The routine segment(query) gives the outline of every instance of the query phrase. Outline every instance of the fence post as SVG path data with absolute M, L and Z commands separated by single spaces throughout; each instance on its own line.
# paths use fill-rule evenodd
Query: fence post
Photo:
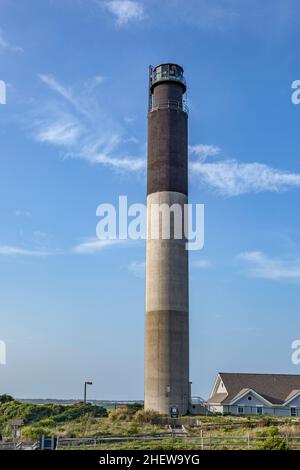
M 201 440 L 201 450 L 204 450 L 204 443 L 203 434 L 203 430 L 202 428 L 200 432 Z
M 250 434 L 248 431 L 247 440 L 248 450 L 250 447 Z

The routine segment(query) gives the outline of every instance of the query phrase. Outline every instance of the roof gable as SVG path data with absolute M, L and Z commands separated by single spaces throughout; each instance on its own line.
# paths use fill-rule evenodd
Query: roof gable
M 219 373 L 217 376 L 211 393 L 210 398 L 216 395 L 217 393 L 218 395 L 222 394 L 227 396 L 228 392 L 227 391 L 224 383 Z
M 295 399 L 296 398 L 300 395 L 300 390 L 292 390 L 290 394 L 286 397 L 286 401 L 284 402 L 288 403 Z
M 238 373 L 223 373 L 222 371 L 219 375 L 225 386 L 228 393 L 228 395 L 223 402 L 229 403 L 244 389 L 250 389 L 254 391 L 268 402 L 272 404 L 283 404 L 292 391 L 300 390 L 300 375 L 276 374 L 260 374 Z
M 252 395 L 262 402 L 264 404 L 267 406 L 272 406 L 272 403 L 270 402 L 261 395 L 255 392 L 255 390 L 253 390 L 250 388 L 246 389 L 243 389 L 232 399 L 230 403 L 233 404 L 237 401 L 245 396 L 250 393 Z

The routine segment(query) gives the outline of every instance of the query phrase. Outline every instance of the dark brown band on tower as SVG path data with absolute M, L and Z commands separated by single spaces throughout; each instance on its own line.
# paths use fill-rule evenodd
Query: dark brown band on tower
M 159 191 L 174 191 L 188 195 L 188 138 L 187 123 L 188 115 L 183 109 L 182 95 L 183 89 L 179 83 L 162 83 L 156 85 L 154 89 L 153 102 L 153 109 L 148 114 L 148 166 L 147 195 Z

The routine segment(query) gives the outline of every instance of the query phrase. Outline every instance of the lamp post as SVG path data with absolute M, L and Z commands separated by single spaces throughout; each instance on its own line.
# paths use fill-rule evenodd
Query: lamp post
M 91 385 L 94 384 L 90 381 L 85 381 L 84 386 L 84 403 L 86 403 L 86 391 L 87 385 Z

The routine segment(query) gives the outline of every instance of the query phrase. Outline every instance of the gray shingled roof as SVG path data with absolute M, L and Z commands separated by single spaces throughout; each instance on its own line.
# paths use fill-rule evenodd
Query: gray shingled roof
M 228 394 L 218 393 L 209 399 L 208 403 L 224 403 L 228 404 L 238 394 L 244 389 L 252 389 L 267 400 L 273 404 L 282 404 L 291 396 L 291 392 L 300 389 L 300 375 L 276 374 L 262 374 L 240 373 L 225 373 L 221 372 L 219 374 L 227 390 Z

